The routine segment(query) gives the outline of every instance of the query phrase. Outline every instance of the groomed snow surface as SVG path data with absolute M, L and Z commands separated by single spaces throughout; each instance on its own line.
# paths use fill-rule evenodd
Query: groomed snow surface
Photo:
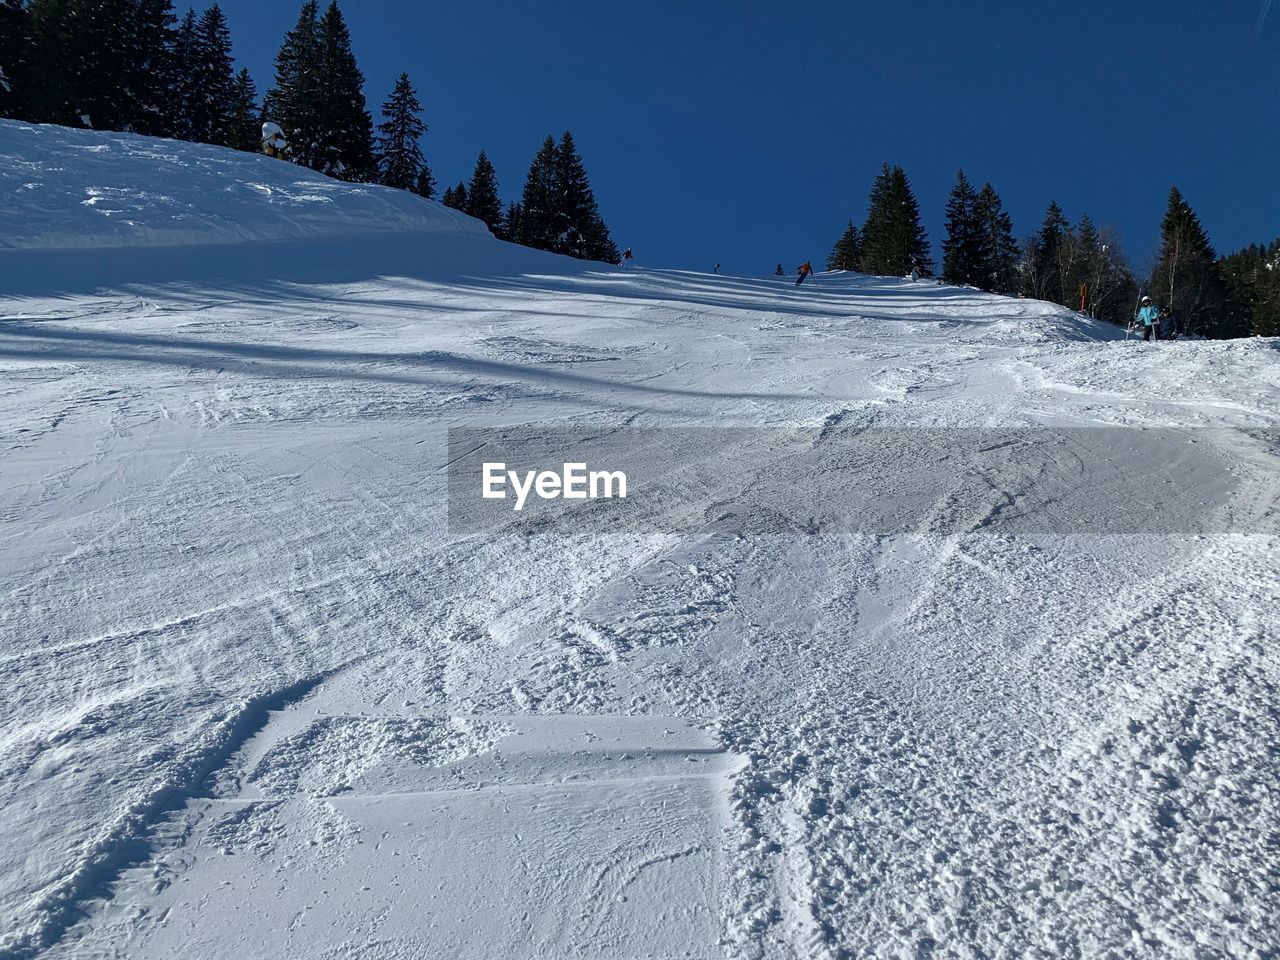
M 273 958 L 572 957 L 1276 957 L 1280 936 L 1280 713 L 1277 709 L 1280 548 L 1275 533 L 1280 354 L 1275 341 L 1139 343 L 1057 307 L 910 281 L 828 273 L 806 283 L 583 264 L 499 243 L 468 219 L 405 193 L 337 183 L 275 160 L 175 142 L 1 122 L 0 139 L 0 932 L 3 957 Z M 943 496 L 913 530 L 866 534 L 804 529 L 805 518 L 738 510 L 763 480 L 758 452 L 670 461 L 665 512 L 717 503 L 698 523 L 448 532 L 446 429 L 510 423 L 599 431 L 716 426 L 787 428 L 809 448 L 870 430 L 955 427 L 1200 428 L 1243 504 L 1212 533 L 1008 536 L 987 521 L 1023 493 L 994 477 L 986 493 Z M 1149 511 L 1179 480 L 1153 467 Z

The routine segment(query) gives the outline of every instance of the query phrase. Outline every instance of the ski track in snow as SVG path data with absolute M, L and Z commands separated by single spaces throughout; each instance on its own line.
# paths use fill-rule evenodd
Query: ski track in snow
M 739 510 L 771 467 L 762 450 L 708 450 L 697 478 L 686 459 L 669 462 L 671 530 L 448 533 L 445 430 L 475 424 L 792 427 L 811 448 L 884 427 L 1277 427 L 1280 355 L 1273 341 L 1142 345 L 1057 307 L 911 281 L 822 274 L 809 283 L 588 266 L 496 243 L 431 204 L 375 194 L 396 211 L 384 235 L 360 216 L 368 199 L 322 180 L 329 203 L 273 161 L 166 143 L 189 176 L 274 184 L 235 193 L 247 210 L 262 196 L 293 210 L 286 234 L 240 232 L 234 206 L 201 227 L 176 172 L 152 178 L 160 141 L 111 136 L 111 157 L 133 173 L 76 217 L 87 237 L 108 200 L 135 219 L 149 214 L 124 188 L 136 181 L 168 198 L 135 238 L 153 253 L 74 251 L 68 237 L 0 253 L 0 272 L 19 279 L 0 305 L 0 570 L 0 916 L 2 957 L 1274 957 L 1280 834 L 1276 635 L 1280 553 L 1271 534 L 1000 536 L 984 528 L 1022 489 L 942 496 L 911 535 L 805 534 L 805 518 Z M 1220 452 L 1263 517 L 1274 508 L 1276 451 L 1246 436 Z M 76 201 L 107 155 L 61 171 L 40 189 Z M 711 482 L 713 511 L 684 518 L 680 485 Z M 0 124 L 0 153 L 32 151 L 22 125 Z M 203 257 L 173 253 L 204 230 L 220 247 Z

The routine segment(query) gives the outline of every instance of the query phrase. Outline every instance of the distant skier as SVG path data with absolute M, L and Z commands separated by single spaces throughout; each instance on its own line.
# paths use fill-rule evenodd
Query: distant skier
M 713 273 L 718 274 L 721 266 L 719 263 L 716 263 L 713 268 Z
M 781 277 L 785 275 L 783 265 L 779 262 L 776 267 L 775 276 Z
M 1160 333 L 1162 338 L 1171 340 L 1179 337 L 1182 331 L 1180 323 L 1175 315 L 1169 308 L 1166 307 L 1161 310 L 1160 321 Z
M 273 158 L 286 159 L 288 155 L 289 145 L 280 126 L 273 122 L 267 121 L 262 124 L 262 143 L 261 148 L 263 153 Z
M 910 279 L 914 282 L 919 281 L 921 275 L 918 267 L 913 266 L 913 267 L 909 275 Z
M 1135 318 L 1135 322 L 1143 324 L 1143 342 L 1149 342 L 1153 337 L 1158 342 L 1161 338 L 1161 311 L 1153 303 L 1149 296 L 1143 296 L 1141 300 L 1141 306 Z
M 796 286 L 800 286 L 806 278 L 808 276 L 814 272 L 811 262 L 807 261 L 798 268 L 798 278 L 796 282 Z
M 632 250 L 629 246 L 622 254 L 622 263 L 625 264 L 633 259 L 633 254 Z

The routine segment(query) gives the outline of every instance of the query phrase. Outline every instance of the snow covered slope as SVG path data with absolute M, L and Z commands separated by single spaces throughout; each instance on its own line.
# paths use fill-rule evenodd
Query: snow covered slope
M 587 265 L 506 245 L 416 197 L 327 182 L 278 162 L 198 146 L 0 123 L 5 182 L 0 302 L 0 957 L 265 957 L 1263 957 L 1274 953 L 1278 851 L 1280 548 L 1275 532 L 1280 352 L 1272 341 L 1142 345 L 1054 306 L 887 278 L 821 274 L 810 283 Z M 646 446 L 660 482 L 625 522 L 450 532 L 447 429 L 510 424 Z M 999 523 L 1042 486 L 1036 467 L 987 470 L 980 486 L 954 484 L 962 437 L 989 438 L 992 455 L 1047 432 L 1061 472 L 1098 453 L 1113 469 L 1149 482 L 1127 505 L 1130 533 L 1009 534 Z M 803 478 L 775 497 L 776 470 L 796 461 L 875 490 L 878 504 L 911 515 L 909 529 L 857 532 L 831 522 Z M 1210 528 L 1158 533 L 1153 518 L 1190 485 Z M 139 232 L 82 201 L 127 184 Z M 740 443 L 698 443 L 695 428 L 748 427 Z M 1192 431 L 1178 454 L 1152 460 L 1150 438 Z M 901 468 L 936 461 L 937 489 Z M 167 199 L 153 210 L 138 191 L 148 184 Z
M 127 134 L 92 132 L 51 125 L 32 125 L 0 119 L 0 249 L 93 248 L 286 240 L 393 232 L 488 234 L 479 221 L 408 193 L 379 186 L 344 184 L 293 164 L 205 145 L 187 144 Z

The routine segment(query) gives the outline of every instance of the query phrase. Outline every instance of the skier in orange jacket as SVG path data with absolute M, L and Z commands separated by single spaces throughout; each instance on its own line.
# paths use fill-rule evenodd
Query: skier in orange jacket
M 799 275 L 796 284 L 797 286 L 801 285 L 806 277 L 814 272 L 811 262 L 807 261 L 799 267 L 798 271 Z

